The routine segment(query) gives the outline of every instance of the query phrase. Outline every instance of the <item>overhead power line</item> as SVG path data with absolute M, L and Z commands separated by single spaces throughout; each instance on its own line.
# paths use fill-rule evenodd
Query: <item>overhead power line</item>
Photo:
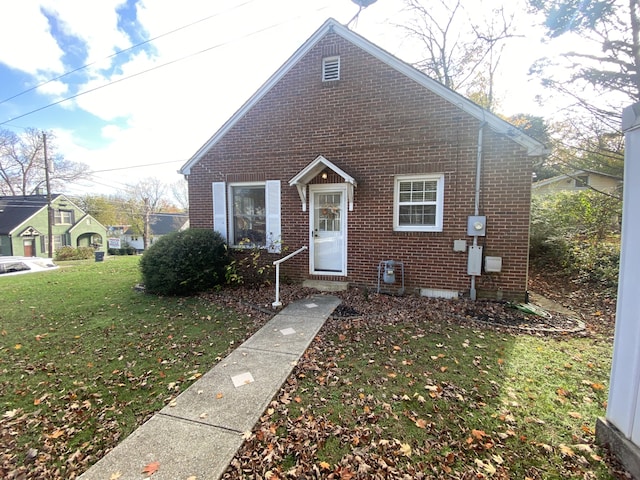
M 125 81 L 162 68 L 185 60 L 221 47 L 229 44 L 234 41 L 245 39 L 258 34 L 283 25 L 292 20 L 287 20 L 282 22 L 276 23 L 255 31 L 233 40 L 223 42 L 201 50 L 150 68 L 109 82 L 62 99 L 11 118 L 5 121 L 0 122 L 0 126 L 5 125 L 11 122 L 65 102 L 96 91 L 109 86 Z
M 0 100 L 0 104 L 2 104 L 35 90 L 50 83 L 61 79 L 67 76 L 87 68 L 93 65 L 120 55 L 143 46 L 156 40 L 175 33 L 216 17 L 244 6 L 245 5 L 251 3 L 256 0 L 248 0 L 243 3 L 236 6 L 231 9 L 205 17 L 193 22 L 164 33 L 114 53 L 103 58 L 86 64 L 80 67 L 73 69 L 55 77 L 40 83 L 30 88 L 13 95 L 2 100 Z
M 126 170 L 134 168 L 140 168 L 152 166 L 164 165 L 174 163 L 186 163 L 187 160 L 173 160 L 171 161 L 160 162 L 145 164 L 128 166 L 124 167 L 118 167 L 109 169 L 95 170 L 91 171 L 91 173 L 99 173 L 115 171 L 122 170 Z

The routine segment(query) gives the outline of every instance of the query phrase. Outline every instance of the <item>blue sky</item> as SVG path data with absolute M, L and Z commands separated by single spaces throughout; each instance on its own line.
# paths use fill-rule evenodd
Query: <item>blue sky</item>
M 210 137 L 329 16 L 345 24 L 358 12 L 358 6 L 350 0 L 94 0 L 5 0 L 0 3 L 0 91 L 0 128 L 20 132 L 29 127 L 55 132 L 57 150 L 69 160 L 85 163 L 93 173 L 92 180 L 69 186 L 69 193 L 95 192 L 108 193 L 124 190 L 141 178 L 156 177 L 169 184 L 182 179 L 175 171 Z M 513 42 L 512 52 L 506 52 L 508 65 L 497 88 L 506 113 L 545 113 L 533 100 L 538 91 L 526 74 L 531 63 L 544 53 L 540 34 L 524 24 L 525 37 Z M 406 21 L 403 0 L 379 0 L 362 12 L 352 29 L 405 61 L 415 61 L 420 53 L 394 24 Z

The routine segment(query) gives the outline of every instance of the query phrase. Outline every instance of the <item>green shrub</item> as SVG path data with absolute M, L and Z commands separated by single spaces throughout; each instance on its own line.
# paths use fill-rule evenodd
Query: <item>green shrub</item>
M 223 239 L 217 232 L 203 229 L 190 229 L 180 232 L 175 232 L 160 238 L 145 252 L 141 260 L 140 265 L 146 292 L 162 295 L 187 295 L 206 290 L 225 283 L 225 273 L 229 260 L 225 243 Z
M 109 255 L 135 255 L 138 251 L 127 242 L 122 242 L 122 244 L 120 248 L 109 248 L 108 251 Z
M 94 257 L 95 249 L 91 247 L 79 247 L 75 248 L 71 246 L 64 246 L 55 251 L 55 260 L 61 261 L 70 260 L 76 260 L 89 259 Z
M 615 289 L 617 285 L 620 250 L 620 234 L 621 200 L 593 191 L 582 192 L 563 192 L 542 197 L 534 197 L 532 201 L 530 240 L 530 260 L 533 265 L 555 269 L 557 272 L 569 274 L 578 282 L 597 282 L 605 289 Z
M 248 249 L 241 249 L 233 250 L 231 254 L 231 261 L 227 267 L 226 272 L 226 280 L 229 285 L 251 285 L 256 286 L 270 283 L 270 275 L 273 268 L 272 264 L 264 253 L 266 251 L 258 247 Z
M 616 289 L 618 280 L 620 253 L 620 243 L 618 238 L 618 241 L 594 242 L 574 242 L 571 246 L 570 252 L 569 269 L 571 273 L 575 274 L 576 280 L 583 283 L 596 282 L 606 289 Z

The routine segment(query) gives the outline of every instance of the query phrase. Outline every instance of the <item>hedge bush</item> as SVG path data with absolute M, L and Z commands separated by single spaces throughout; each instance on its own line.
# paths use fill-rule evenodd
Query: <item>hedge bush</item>
M 74 260 L 78 260 L 89 259 L 94 257 L 95 249 L 91 247 L 80 247 L 64 246 L 55 251 L 55 255 L 54 259 L 58 261 Z
M 120 248 L 109 248 L 108 251 L 109 255 L 115 255 L 113 256 L 122 255 L 135 255 L 137 252 L 137 250 L 129 244 L 127 242 L 123 242 L 122 247 Z
M 142 256 L 140 266 L 144 285 L 147 292 L 162 295 L 188 295 L 207 290 L 225 283 L 225 272 L 230 261 L 224 239 L 216 232 L 204 229 L 189 229 L 184 231 L 171 233 L 158 239 Z

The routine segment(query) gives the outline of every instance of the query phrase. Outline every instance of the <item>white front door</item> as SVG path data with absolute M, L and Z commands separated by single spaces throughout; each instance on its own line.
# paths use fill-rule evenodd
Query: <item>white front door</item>
M 315 274 L 346 275 L 346 210 L 345 206 L 346 190 L 345 185 L 310 185 L 310 213 L 311 235 L 310 245 L 312 246 L 310 271 Z

